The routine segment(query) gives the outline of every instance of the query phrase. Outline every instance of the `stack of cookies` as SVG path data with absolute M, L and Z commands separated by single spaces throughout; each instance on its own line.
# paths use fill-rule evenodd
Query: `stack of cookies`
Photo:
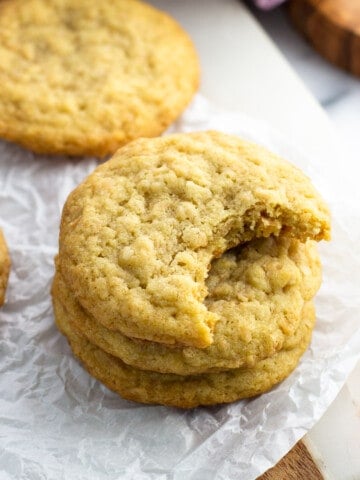
M 295 167 L 264 149 L 235 137 L 215 132 L 200 132 L 133 141 L 118 151 L 112 159 L 100 166 L 71 193 L 63 210 L 58 255 L 52 293 L 57 325 L 67 337 L 72 348 L 89 372 L 126 399 L 188 408 L 233 401 L 265 392 L 290 374 L 310 342 L 315 316 L 312 300 L 321 283 L 321 268 L 316 246 L 317 241 L 329 238 L 329 212 L 306 176 Z
M 315 242 L 329 238 L 329 213 L 307 177 L 293 166 L 260 147 L 217 132 L 192 133 L 149 139 L 160 134 L 177 118 L 190 101 L 199 84 L 199 64 L 193 44 L 181 27 L 170 16 L 136 0 L 10 0 L 0 3 L 0 136 L 39 153 L 105 157 L 122 147 L 111 160 L 99 167 L 69 196 L 63 211 L 55 278 L 52 291 L 56 322 L 89 372 L 127 399 L 187 408 L 233 401 L 265 392 L 293 371 L 310 341 L 315 315 L 312 300 L 321 283 L 321 269 Z M 0 235 L 0 305 L 9 272 L 9 259 Z

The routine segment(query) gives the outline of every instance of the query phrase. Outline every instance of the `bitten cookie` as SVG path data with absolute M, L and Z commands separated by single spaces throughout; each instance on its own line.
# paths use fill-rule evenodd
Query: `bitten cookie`
M 60 272 L 56 273 L 52 290 L 54 303 L 60 303 L 75 327 L 87 340 L 126 363 L 140 369 L 185 375 L 225 370 L 247 366 L 254 366 L 259 360 L 273 355 L 284 347 L 289 338 L 293 336 L 301 321 L 304 304 L 313 298 L 320 285 L 321 279 L 321 267 L 317 250 L 316 242 L 309 240 L 304 244 L 295 239 L 283 237 L 270 237 L 266 239 L 258 239 L 224 253 L 221 258 L 213 260 L 208 276 L 205 282 L 208 292 L 204 302 L 209 311 L 218 313 L 219 319 L 214 328 L 214 341 L 209 347 L 202 349 L 191 347 L 169 347 L 163 344 L 130 338 L 106 328 L 83 309 L 66 284 Z
M 1 228 L 0 230 L 0 307 L 4 304 L 5 299 L 5 295 L 9 276 L 11 263 L 9 254 L 7 246 Z
M 209 309 L 206 300 L 208 289 L 206 282 L 211 262 L 228 250 L 255 238 L 281 235 L 296 238 L 300 241 L 329 239 L 329 214 L 327 208 L 307 177 L 292 165 L 264 149 L 235 137 L 215 132 L 187 133 L 152 139 L 139 139 L 120 149 L 111 160 L 100 166 L 78 187 L 70 194 L 63 211 L 60 234 L 58 266 L 65 282 L 80 304 L 105 327 L 128 336 L 173 345 L 183 345 L 204 348 L 212 344 L 214 328 L 220 317 L 219 311 Z
M 60 304 L 55 305 L 57 325 L 67 337 L 73 351 L 90 373 L 110 388 L 126 399 L 146 403 L 155 403 L 183 408 L 191 408 L 201 405 L 210 405 L 230 402 L 264 393 L 288 376 L 296 366 L 310 341 L 315 318 L 313 306 L 310 301 L 304 310 L 302 322 L 293 344 L 272 356 L 257 363 L 253 368 L 235 369 L 224 372 L 185 376 L 157 373 L 139 370 L 126 364 L 95 346 L 78 333 L 67 317 Z
M 113 152 L 120 146 L 135 138 L 156 136 L 165 130 L 184 109 L 197 89 L 199 81 L 199 68 L 198 59 L 191 40 L 181 27 L 168 15 L 138 0 L 5 0 L 0 2 L 0 137 L 20 144 L 38 153 L 103 156 Z

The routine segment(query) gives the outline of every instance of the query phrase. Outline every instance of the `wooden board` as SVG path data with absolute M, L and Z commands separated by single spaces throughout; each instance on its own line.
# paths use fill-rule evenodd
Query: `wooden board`
M 360 76 L 360 0 L 291 0 L 288 7 L 289 16 L 298 30 L 304 35 L 320 54 L 338 66 L 351 72 L 356 75 Z
M 295 446 L 277 465 L 270 469 L 257 480 L 323 480 L 324 478 L 312 458 L 309 452 L 301 440 Z

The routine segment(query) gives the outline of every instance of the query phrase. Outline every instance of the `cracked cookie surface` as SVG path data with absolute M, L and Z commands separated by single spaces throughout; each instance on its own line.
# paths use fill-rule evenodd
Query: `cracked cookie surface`
M 92 343 L 128 364 L 140 369 L 185 375 L 250 366 L 254 366 L 256 362 L 281 350 L 295 333 L 301 321 L 304 304 L 313 298 L 320 285 L 321 279 L 321 269 L 316 242 L 309 240 L 305 243 L 287 237 L 270 237 L 266 239 L 258 239 L 224 253 L 219 259 L 213 260 L 206 283 L 208 294 L 204 302 L 209 311 L 218 313 L 219 319 L 214 328 L 214 341 L 209 347 L 202 349 L 191 347 L 170 347 L 157 343 L 130 338 L 106 328 L 82 308 L 65 282 L 60 272 L 56 273 L 52 291 L 54 303 L 60 303 L 77 330 Z
M 220 315 L 208 309 L 205 300 L 208 293 L 206 282 L 211 261 L 233 247 L 257 237 L 267 237 L 273 234 L 295 237 L 300 240 L 329 238 L 329 216 L 327 208 L 307 177 L 292 165 L 260 147 L 235 137 L 215 132 L 200 132 L 189 134 L 179 134 L 153 139 L 139 139 L 120 149 L 111 160 L 100 166 L 78 187 L 70 194 L 63 211 L 59 245 L 59 269 L 69 287 L 84 308 L 108 329 L 120 332 L 127 336 L 175 345 L 185 345 L 203 348 L 212 344 L 214 327 Z
M 166 129 L 179 115 L 189 102 L 199 84 L 199 65 L 194 46 L 185 31 L 168 15 L 138 0 L 26 0 L 5 0 L 0 3 L 0 137 L 20 144 L 38 153 L 103 156 L 113 152 L 120 146 L 135 138 L 156 136 Z

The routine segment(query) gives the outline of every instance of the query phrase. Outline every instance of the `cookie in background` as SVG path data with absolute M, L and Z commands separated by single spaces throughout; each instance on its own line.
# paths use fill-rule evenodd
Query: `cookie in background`
M 138 137 L 150 137 L 159 135 L 179 116 L 191 99 L 199 84 L 199 63 L 192 41 L 179 24 L 168 15 L 138 0 L 76 0 L 7 0 L 0 3 L 0 137 L 19 144 L 37 153 L 79 156 L 91 155 L 101 157 L 111 154 L 121 146 Z

